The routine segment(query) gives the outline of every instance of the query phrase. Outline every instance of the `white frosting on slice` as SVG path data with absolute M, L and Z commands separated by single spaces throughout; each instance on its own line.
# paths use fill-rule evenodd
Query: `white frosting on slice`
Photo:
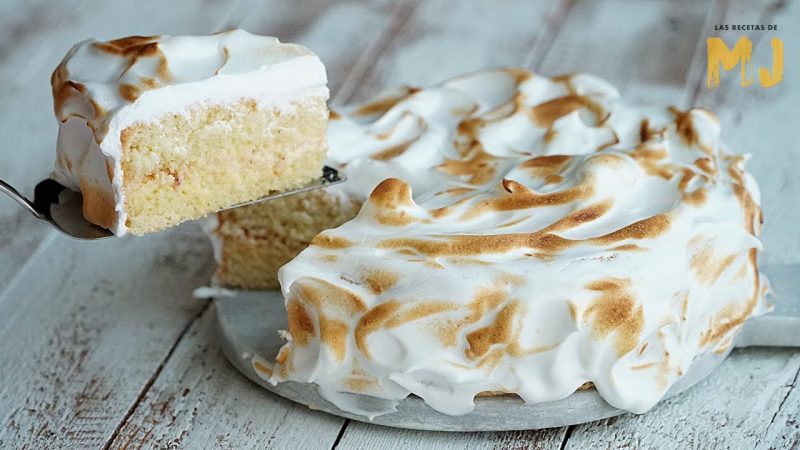
M 116 216 L 111 227 L 114 234 L 124 234 L 126 216 L 122 189 L 121 148 L 120 133 L 132 124 L 156 120 L 165 113 L 187 114 L 192 107 L 202 104 L 229 104 L 244 99 L 254 99 L 259 106 L 281 107 L 296 99 L 308 96 L 328 96 L 324 65 L 311 51 L 299 45 L 282 43 L 276 38 L 254 35 L 240 29 L 208 36 L 170 36 L 132 37 L 106 42 L 90 40 L 75 44 L 53 74 L 52 83 L 56 116 L 61 124 L 57 148 L 58 156 L 53 178 L 71 189 L 98 192 L 101 197 L 113 199 Z
M 435 409 L 454 416 L 472 411 L 474 395 L 486 391 L 515 393 L 530 403 L 565 398 L 589 381 L 611 405 L 638 413 L 651 408 L 701 353 L 726 350 L 745 319 L 764 310 L 768 285 L 757 269 L 761 216 L 757 184 L 744 170 L 745 157 L 728 154 L 720 139 L 720 123 L 710 111 L 626 106 L 610 84 L 589 75 L 549 78 L 510 68 L 465 75 L 428 90 L 404 89 L 347 111 L 330 125 L 330 157 L 344 166 L 352 196 L 370 194 L 358 217 L 338 228 L 320 233 L 308 248 L 279 272 L 289 317 L 288 341 L 278 356 L 272 383 L 289 380 L 317 383 L 323 396 L 345 411 L 372 416 L 392 411 L 397 402 L 413 392 Z

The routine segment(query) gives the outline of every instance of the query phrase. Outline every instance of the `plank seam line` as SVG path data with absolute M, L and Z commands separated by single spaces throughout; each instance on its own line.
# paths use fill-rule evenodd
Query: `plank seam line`
M 392 36 L 396 35 L 405 24 L 411 16 L 417 5 L 417 1 L 407 1 L 403 2 L 398 2 L 396 7 L 392 10 L 387 24 L 375 39 L 359 57 L 345 78 L 337 93 L 332 99 L 331 104 L 339 104 L 349 101 L 355 91 L 356 86 L 362 82 L 368 71 L 374 62 L 384 51 L 389 46 Z
M 50 247 L 59 233 L 53 229 L 49 229 L 46 233 L 47 233 L 39 242 L 34 250 L 20 267 L 19 269 L 0 292 L 0 304 L 2 304 L 6 298 L 8 293 L 12 291 L 13 289 L 42 256 L 46 249 Z
M 118 437 L 122 429 L 128 422 L 151 388 L 176 350 L 191 328 L 205 312 L 209 309 L 212 302 L 207 302 L 197 313 L 193 315 L 185 326 L 181 331 L 174 343 L 140 391 L 133 403 L 128 409 L 125 414 L 103 446 L 103 450 L 108 450 Z
M 773 425 L 778 415 L 784 407 L 785 403 L 790 395 L 797 385 L 798 379 L 800 375 L 800 366 L 794 376 L 793 380 L 789 385 L 787 390 L 785 394 L 781 400 L 778 407 L 772 417 L 769 424 L 766 428 L 767 433 Z
M 565 450 L 565 449 L 570 438 L 576 426 L 577 425 L 568 425 L 561 443 L 559 447 L 559 450 Z
M 344 422 L 341 427 L 335 440 L 331 448 L 331 450 L 335 450 L 338 446 L 347 428 L 351 421 L 351 419 L 347 418 Z
M 574 4 L 574 0 L 561 0 L 555 4 L 549 13 L 542 29 L 537 35 L 534 40 L 529 51 L 523 60 L 523 67 L 531 68 L 534 72 L 538 72 L 542 63 L 550 51 L 557 38 L 560 33 L 561 26 L 566 19 Z

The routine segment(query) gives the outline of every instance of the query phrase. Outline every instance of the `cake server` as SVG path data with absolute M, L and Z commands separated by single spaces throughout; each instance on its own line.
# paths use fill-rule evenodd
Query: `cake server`
M 0 179 L 0 191 L 6 194 L 16 201 L 37 218 L 47 223 L 68 236 L 83 240 L 92 240 L 108 238 L 114 236 L 110 231 L 87 221 L 84 217 L 82 211 L 83 200 L 81 194 L 70 189 L 51 179 L 46 179 L 37 184 L 34 190 L 34 197 L 32 201 L 27 198 L 11 185 Z M 278 192 L 251 201 L 238 204 L 226 209 L 268 201 L 329 186 L 340 183 L 346 180 L 345 174 L 325 165 L 321 177 L 297 189 Z
M 394 407 L 387 401 L 363 395 L 352 394 L 362 408 L 378 413 L 373 419 L 343 411 L 322 397 L 314 384 L 290 381 L 272 385 L 266 381 L 270 374 L 263 371 L 274 359 L 284 342 L 277 330 L 287 329 L 287 319 L 282 294 L 278 291 L 232 291 L 232 298 L 217 298 L 214 305 L 219 339 L 223 352 L 235 368 L 264 389 L 312 409 L 355 420 L 399 428 L 445 431 L 490 431 L 529 430 L 578 424 L 602 419 L 627 413 L 608 404 L 595 389 L 581 390 L 562 400 L 542 403 L 525 403 L 519 397 L 508 395 L 476 398 L 474 411 L 464 416 L 449 416 L 438 412 L 426 405 L 422 399 L 412 395 L 401 401 L 394 412 L 382 413 Z M 796 264 L 764 265 L 763 270 L 771 281 L 776 299 L 776 307 L 773 313 L 748 319 L 735 341 L 734 348 L 757 346 L 800 348 L 800 279 L 797 275 L 800 265 Z M 730 348 L 726 353 L 700 355 L 692 364 L 686 374 L 673 385 L 664 398 L 675 396 L 687 390 L 712 374 L 728 355 Z

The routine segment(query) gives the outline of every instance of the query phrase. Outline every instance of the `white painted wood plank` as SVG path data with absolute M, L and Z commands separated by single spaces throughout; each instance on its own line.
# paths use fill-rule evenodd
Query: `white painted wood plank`
M 212 269 L 208 244 L 194 223 L 162 234 L 135 239 L 123 239 L 89 243 L 59 238 L 32 264 L 30 268 L 7 293 L 0 307 L 3 326 L 0 330 L 0 362 L 0 447 L 15 446 L 37 448 L 49 446 L 98 447 L 104 444 L 187 324 L 204 305 L 191 297 L 192 290 L 210 276 Z
M 193 324 L 144 398 L 112 444 L 110 448 L 164 448 L 170 446 L 177 448 L 200 448 L 207 447 L 236 449 L 247 448 L 331 448 L 344 420 L 333 416 L 309 410 L 304 406 L 290 402 L 259 388 L 244 377 L 226 361 L 218 345 L 213 322 L 215 318 L 212 306 L 201 319 Z
M 160 373 L 114 438 L 112 447 L 161 447 L 172 444 L 185 448 L 201 448 L 209 445 L 224 448 L 261 447 L 280 448 L 328 448 L 333 444 L 345 420 L 312 411 L 268 393 L 248 381 L 226 362 L 216 343 L 213 328 L 213 311 L 209 309 L 180 342 Z M 379 1 L 374 3 L 342 4 L 315 2 L 300 10 L 291 8 L 287 1 L 264 5 L 251 11 L 242 26 L 254 32 L 278 35 L 282 40 L 296 42 L 310 47 L 325 60 L 332 85 L 340 84 L 350 68 L 345 62 L 354 61 L 389 24 L 394 8 L 385 2 Z M 331 39 L 334 35 L 343 39 Z
M 428 449 L 447 450 L 489 448 L 500 449 L 513 449 L 542 450 L 559 449 L 567 428 L 559 428 L 535 431 L 499 432 L 456 433 L 406 430 L 370 425 L 364 423 L 351 421 L 348 426 L 337 448 L 342 450 L 357 449 L 383 449 L 400 448 L 409 450 L 414 449 Z
M 353 102 L 367 99 L 385 89 L 404 84 L 427 86 L 440 82 L 447 78 L 471 71 L 494 66 L 521 65 L 544 25 L 549 13 L 558 4 L 546 2 L 532 2 L 520 0 L 498 2 L 487 0 L 466 3 L 457 1 L 436 0 L 420 2 L 409 15 L 405 23 L 399 24 L 399 32 L 387 41 L 384 49 L 361 78 L 352 80 L 352 94 L 338 100 L 344 102 Z
M 616 0 L 599 2 L 575 1 L 546 56 L 540 61 L 531 61 L 533 68 L 545 75 L 556 75 L 565 73 L 588 72 L 605 78 L 618 88 L 627 101 L 684 106 L 688 99 L 684 98 L 685 83 L 694 59 L 696 46 L 703 39 L 704 24 L 710 11 L 711 1 L 682 1 L 678 2 L 660 1 Z
M 249 13 L 240 26 L 254 33 L 277 36 L 284 40 L 291 39 L 312 49 L 325 64 L 328 75 L 328 86 L 331 91 L 331 99 L 336 96 L 345 79 L 352 70 L 357 60 L 388 27 L 398 7 L 408 2 L 393 2 L 389 0 L 372 0 L 368 2 L 337 2 L 329 0 L 316 0 L 304 3 L 304 8 L 297 8 L 295 2 L 285 1 L 260 6 Z
M 770 427 L 786 430 L 784 423 L 798 418 L 787 415 L 797 410 L 797 404 L 785 405 L 784 415 L 772 423 L 773 414 L 786 396 L 788 385 L 794 378 L 800 366 L 800 354 L 790 349 L 780 350 L 751 348 L 735 351 L 711 376 L 687 392 L 664 402 L 646 414 L 640 415 L 631 414 L 575 427 L 567 443 L 566 449 L 623 448 L 652 449 L 675 448 L 697 449 L 758 448 L 793 448 L 789 446 L 778 445 L 781 441 L 773 435 L 768 443 L 764 437 Z M 781 433 L 786 442 L 797 441 L 797 425 L 795 421 L 793 436 Z

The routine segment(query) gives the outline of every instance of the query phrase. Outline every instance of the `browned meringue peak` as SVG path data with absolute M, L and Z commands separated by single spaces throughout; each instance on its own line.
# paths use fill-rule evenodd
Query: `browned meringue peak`
M 626 106 L 608 83 L 588 75 L 547 78 L 517 69 L 500 69 L 462 76 L 430 89 L 402 89 L 362 106 L 347 110 L 331 124 L 331 156 L 346 165 L 352 192 L 367 199 L 358 217 L 338 228 L 321 233 L 304 252 L 280 271 L 281 284 L 296 319 L 290 321 L 289 333 L 304 336 L 287 342 L 272 381 L 294 380 L 318 383 L 324 396 L 346 411 L 374 416 L 391 410 L 365 410 L 346 393 L 361 393 L 395 402 L 414 392 L 432 407 L 450 415 L 470 412 L 474 395 L 483 392 L 511 392 L 532 403 L 564 398 L 589 381 L 611 405 L 639 413 L 651 407 L 686 370 L 699 353 L 725 350 L 745 319 L 764 310 L 763 298 L 768 288 L 758 269 L 760 214 L 757 183 L 744 170 L 744 157 L 730 155 L 720 139 L 720 122 L 708 110 Z M 319 300 L 329 298 L 348 299 L 357 309 Z

